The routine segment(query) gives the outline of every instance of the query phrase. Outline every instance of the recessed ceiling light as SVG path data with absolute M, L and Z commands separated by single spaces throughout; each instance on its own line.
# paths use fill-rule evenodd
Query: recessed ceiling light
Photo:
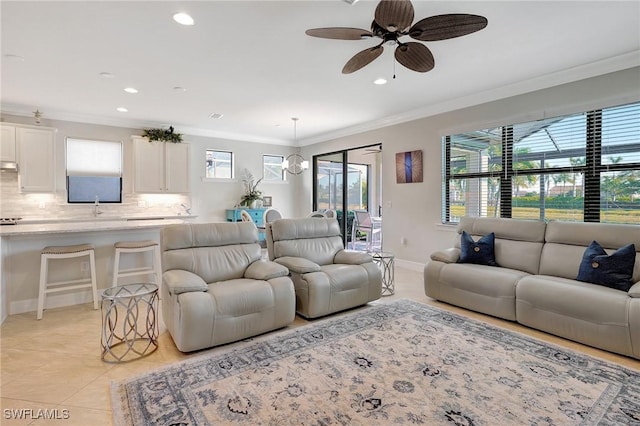
M 173 19 L 180 24 L 188 26 L 194 25 L 194 21 L 192 17 L 185 13 L 181 12 L 173 15 Z
M 13 54 L 5 54 L 4 57 L 7 60 L 17 62 L 22 62 L 26 59 L 25 58 L 19 55 Z
M 387 80 L 383 78 L 379 78 L 374 81 L 374 84 L 379 85 L 383 85 L 387 83 Z
M 109 72 L 102 72 L 98 75 L 101 77 L 106 78 L 114 78 L 115 76 L 115 75 Z
M 128 112 L 128 109 L 124 107 L 118 107 L 117 110 L 119 112 Z
M 217 113 L 211 113 L 209 116 L 209 118 L 215 119 L 219 119 L 223 117 L 223 114 Z
M 128 93 L 134 94 L 138 93 L 138 90 L 132 87 L 128 87 L 123 90 Z

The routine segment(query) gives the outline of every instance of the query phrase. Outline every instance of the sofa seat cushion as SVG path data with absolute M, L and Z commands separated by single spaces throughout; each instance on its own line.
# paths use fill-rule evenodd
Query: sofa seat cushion
M 524 278 L 519 282 L 516 292 L 518 300 L 528 303 L 541 309 L 594 323 L 628 325 L 628 304 L 630 299 L 628 293 L 603 286 L 552 276 L 536 275 Z
M 611 351 L 628 355 L 632 355 L 629 326 L 629 303 L 631 299 L 626 292 L 602 286 L 554 276 L 537 275 L 523 278 L 518 284 L 516 291 L 516 316 L 519 323 L 566 338 Z
M 498 317 L 515 321 L 515 289 L 518 281 L 529 274 L 522 271 L 507 268 L 481 265 L 456 263 L 442 265 L 439 277 L 440 287 L 439 300 Z
M 341 264 L 325 265 L 321 267 L 321 271 L 302 274 L 292 273 L 296 296 L 296 309 L 299 314 L 307 318 L 315 318 L 365 304 L 369 301 L 380 297 L 378 289 L 377 296 L 372 297 L 371 282 L 368 269 L 372 267 L 378 269 L 371 263 L 366 265 L 351 265 Z
M 331 264 L 320 267 L 322 272 L 328 275 L 333 291 L 346 291 L 356 289 L 364 288 L 368 286 L 368 278 L 366 270 L 362 267 L 358 265 L 340 264 Z
M 249 279 L 233 279 L 208 285 L 208 293 L 215 299 L 216 305 L 216 317 L 239 317 L 256 313 L 273 308 L 275 301 L 272 287 L 268 282 L 264 281 Z

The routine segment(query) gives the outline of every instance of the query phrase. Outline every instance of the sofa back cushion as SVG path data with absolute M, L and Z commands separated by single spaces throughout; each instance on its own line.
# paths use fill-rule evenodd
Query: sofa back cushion
M 339 223 L 336 219 L 322 218 L 302 218 L 298 219 L 281 219 L 267 225 L 267 242 L 270 260 L 288 256 L 305 258 L 319 265 L 332 264 L 336 253 L 344 248 L 340 231 Z
M 634 243 L 636 250 L 640 249 L 640 226 L 619 224 L 575 222 L 552 221 L 547 224 L 545 237 L 546 243 L 542 252 L 540 270 L 540 274 L 557 276 L 571 279 L 575 279 L 578 275 L 580 265 L 585 251 L 592 241 L 597 241 L 609 254 L 628 244 Z M 640 281 L 640 255 L 636 251 L 636 258 L 632 280 L 635 282 Z
M 524 271 L 534 275 L 538 273 L 540 257 L 544 241 L 546 223 L 542 221 L 522 220 L 518 219 L 462 217 L 457 229 L 458 233 L 454 245 L 460 249 L 460 235 L 464 230 L 476 240 L 492 232 L 495 234 L 495 259 L 499 266 Z
M 258 243 L 258 233 L 254 223 L 244 222 L 235 223 L 212 223 L 171 225 L 162 229 L 161 237 L 163 256 L 163 270 L 180 269 L 190 271 L 201 277 L 208 283 L 238 278 L 242 278 L 248 265 L 261 258 L 261 249 Z

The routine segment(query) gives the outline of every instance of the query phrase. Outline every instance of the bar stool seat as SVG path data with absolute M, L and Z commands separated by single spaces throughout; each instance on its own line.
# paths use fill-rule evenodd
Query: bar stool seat
M 98 309 L 97 285 L 96 281 L 95 260 L 95 247 L 91 244 L 77 244 L 79 245 L 59 246 L 48 246 L 41 250 L 41 260 L 39 290 L 37 317 L 38 320 L 42 319 L 46 296 L 47 294 L 57 292 L 87 288 L 91 288 L 94 306 L 94 309 Z M 53 282 L 49 282 L 49 260 L 79 258 L 84 256 L 89 256 L 89 265 L 90 277 L 78 279 Z
M 160 287 L 162 280 L 160 253 L 160 248 L 158 242 L 151 240 L 144 240 L 142 241 L 127 241 L 117 242 L 114 244 L 115 250 L 113 274 L 112 287 L 117 286 L 120 278 L 127 277 L 145 275 L 155 275 L 155 284 Z M 140 253 L 145 252 L 152 252 L 152 263 L 148 266 L 120 269 L 121 254 Z

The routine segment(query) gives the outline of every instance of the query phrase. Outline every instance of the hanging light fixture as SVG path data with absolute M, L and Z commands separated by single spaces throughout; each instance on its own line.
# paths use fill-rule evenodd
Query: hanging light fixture
M 295 175 L 301 174 L 305 170 L 309 169 L 309 161 L 305 160 L 303 156 L 297 153 L 288 155 L 282 163 L 282 169 L 287 171 L 289 173 Z M 293 116 L 292 120 L 294 124 L 294 142 L 297 146 L 297 124 L 298 118 L 294 117 Z

